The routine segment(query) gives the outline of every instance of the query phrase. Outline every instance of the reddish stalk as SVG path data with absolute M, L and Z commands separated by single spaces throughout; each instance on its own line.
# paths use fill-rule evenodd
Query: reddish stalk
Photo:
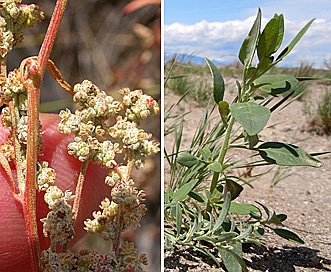
M 82 164 L 78 179 L 75 192 L 75 197 L 72 209 L 72 219 L 74 225 L 77 218 L 79 208 L 82 192 L 85 179 L 86 171 L 89 164 L 89 161 L 86 161 Z
M 124 210 L 122 210 L 126 208 L 122 207 L 124 206 L 120 204 L 118 208 L 119 209 L 118 213 L 119 212 L 118 216 L 116 229 L 117 231 L 116 236 L 113 247 L 114 255 L 115 253 L 116 258 L 118 258 L 119 254 L 120 245 L 122 229 L 123 229 L 124 220 L 123 216 Z
M 38 148 L 39 128 L 39 110 L 40 90 L 44 73 L 46 68 L 49 57 L 52 50 L 56 35 L 66 6 L 67 0 L 57 0 L 53 15 L 44 40 L 39 53 L 37 61 L 37 71 L 30 70 L 29 72 L 32 77 L 33 85 L 28 90 L 28 125 L 27 159 L 26 180 L 26 186 L 23 198 L 23 210 L 27 237 L 31 261 L 31 267 L 32 271 L 39 271 L 39 255 L 40 251 L 36 215 L 36 169 L 39 146 Z

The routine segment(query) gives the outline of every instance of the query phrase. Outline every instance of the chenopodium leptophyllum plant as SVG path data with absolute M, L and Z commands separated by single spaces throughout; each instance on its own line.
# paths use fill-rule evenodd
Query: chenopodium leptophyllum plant
M 211 111 L 207 109 L 199 125 L 188 149 L 181 151 L 180 146 L 182 135 L 183 123 L 176 121 L 177 127 L 173 129 L 176 139 L 171 153 L 166 151 L 168 161 L 171 168 L 171 177 L 169 187 L 165 194 L 165 247 L 170 250 L 176 245 L 186 245 L 212 258 L 219 267 L 219 255 L 228 271 L 248 271 L 242 256 L 242 243 L 260 243 L 259 239 L 267 229 L 290 241 L 302 244 L 303 240 L 298 235 L 283 227 L 287 218 L 286 214 L 276 214 L 260 203 L 254 204 L 241 203 L 234 201 L 251 181 L 236 172 L 236 169 L 253 168 L 269 165 L 267 173 L 272 166 L 301 166 L 322 167 L 321 162 L 296 145 L 275 141 L 265 142 L 259 139 L 259 134 L 266 125 L 272 113 L 287 101 L 294 93 L 300 79 L 287 75 L 274 75 L 267 72 L 289 54 L 313 22 L 312 19 L 276 57 L 277 52 L 281 46 L 284 34 L 284 16 L 277 14 L 261 29 L 261 11 L 259 10 L 255 21 L 239 52 L 239 59 L 243 66 L 242 80 L 237 82 L 237 91 L 232 103 L 224 100 L 225 86 L 220 70 L 209 60 L 205 59 L 213 77 L 213 101 L 219 112 L 219 122 L 208 131 L 212 119 Z M 262 176 L 263 172 L 252 176 L 252 180 Z M 172 107 L 165 119 L 171 119 Z M 233 155 L 236 150 L 243 152 L 237 152 L 235 159 Z M 169 71 L 175 70 L 173 64 Z M 166 79 L 171 80 L 171 74 Z M 241 153 L 243 158 L 238 159 Z
M 30 257 L 30 266 L 32 271 L 143 271 L 143 265 L 148 264 L 145 254 L 139 256 L 133 243 L 121 241 L 121 234 L 129 228 L 136 229 L 146 210 L 144 203 L 145 192 L 137 189 L 130 174 L 133 167 L 141 168 L 145 157 L 153 155 L 159 151 L 158 143 L 150 139 L 152 135 L 139 128 L 140 121 L 159 112 L 158 104 L 152 97 L 145 94 L 140 90 L 120 89 L 122 100 L 118 101 L 87 80 L 72 87 L 67 83 L 49 57 L 62 16 L 66 5 L 66 1 L 58 0 L 46 35 L 38 56 L 24 59 L 19 68 L 6 73 L 7 54 L 22 40 L 24 29 L 43 19 L 43 15 L 38 6 L 21 4 L 19 0 L 1 1 L 0 9 L 1 87 L 0 95 L 2 106 L 1 119 L 3 126 L 11 128 L 7 143 L 1 146 L 0 161 L 10 181 L 13 194 L 17 202 L 22 205 Z M 61 120 L 57 128 L 60 132 L 67 135 L 74 134 L 73 141 L 68 144 L 68 153 L 82 162 L 75 192 L 63 191 L 56 185 L 56 174 L 47 161 L 38 161 L 38 155 L 46 148 L 42 146 L 41 127 L 38 110 L 41 83 L 46 68 L 64 89 L 73 95 L 73 101 L 78 107 L 74 113 L 67 109 L 59 113 Z M 98 233 L 111 244 L 108 253 L 100 253 L 83 250 L 78 253 L 72 253 L 68 247 L 75 234 L 74 224 L 79 211 L 81 196 L 87 169 L 91 161 L 109 170 L 104 182 L 109 186 L 109 196 L 101 201 L 100 210 L 93 213 L 93 218 L 85 220 L 85 229 L 90 233 Z M 42 219 L 44 235 L 50 238 L 50 247 L 46 250 L 40 251 L 36 215 L 36 191 L 45 191 L 44 199 L 50 210 L 46 218 Z M 15 179 L 11 169 L 11 163 L 15 163 L 16 171 Z

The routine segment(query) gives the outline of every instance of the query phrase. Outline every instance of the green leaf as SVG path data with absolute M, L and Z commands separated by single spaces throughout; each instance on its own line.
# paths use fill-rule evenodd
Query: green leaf
M 259 7 L 257 17 L 248 35 L 245 39 L 240 49 L 239 56 L 239 58 L 242 64 L 247 68 L 251 65 L 254 55 L 256 47 L 260 33 L 261 23 L 261 11 Z
M 265 231 L 263 228 L 259 227 L 257 229 L 253 231 L 253 232 L 256 237 L 260 237 L 264 235 Z
M 290 231 L 285 229 L 273 228 L 272 230 L 278 235 L 283 238 L 289 241 L 299 244 L 304 244 L 304 241 L 296 234 Z
M 280 54 L 277 58 L 276 62 L 278 63 L 280 61 L 287 55 L 288 55 L 306 32 L 311 25 L 315 19 L 313 19 L 307 23 L 299 32 L 291 42 Z
M 189 194 L 189 196 L 196 200 L 197 201 L 201 203 L 203 203 L 207 200 L 205 200 L 203 195 L 194 191 L 190 191 Z
M 172 250 L 173 248 L 173 246 L 170 239 L 167 237 L 165 237 L 165 249 L 168 250 Z
M 287 215 L 285 214 L 277 214 L 274 212 L 272 216 L 268 221 L 268 223 L 273 224 L 281 225 L 283 221 L 285 221 L 287 219 Z
M 231 194 L 231 200 L 232 200 L 236 199 L 243 190 L 243 187 L 239 184 L 232 180 L 228 179 L 226 179 L 226 193 L 228 190 Z
M 192 190 L 198 181 L 198 179 L 194 179 L 180 187 L 173 195 L 172 199 L 171 204 L 177 204 L 177 203 L 182 201 L 187 197 L 188 197 L 189 192 Z
M 257 207 L 251 204 L 242 203 L 232 202 L 231 203 L 229 211 L 230 213 L 242 215 L 247 215 L 251 213 L 256 213 L 260 211 Z
M 242 258 L 242 244 L 240 243 L 237 243 L 233 244 L 231 249 L 225 248 L 219 248 L 219 251 L 221 255 L 224 264 L 228 272 L 241 272 L 242 270 L 246 272 L 247 271 L 248 272 L 247 266 Z
M 295 88 L 299 81 L 294 77 L 293 76 L 285 75 L 263 75 L 254 81 L 254 85 L 256 86 L 260 86 L 260 89 L 265 92 L 270 94 L 276 96 L 283 93 Z
M 294 145 L 280 142 L 268 142 L 261 144 L 258 148 L 260 156 L 267 162 L 272 164 L 276 164 L 282 166 L 305 166 L 320 167 L 324 164 L 307 153 L 301 148 Z
M 214 232 L 221 228 L 224 221 L 228 213 L 231 201 L 231 194 L 230 192 L 226 192 L 228 193 L 226 194 L 222 209 L 216 221 L 212 231 Z
M 228 102 L 224 101 L 220 101 L 218 104 L 218 108 L 219 112 L 221 115 L 221 116 L 225 116 L 226 117 L 229 113 L 229 106 Z
M 178 237 L 181 232 L 182 218 L 182 210 L 181 206 L 177 203 L 175 207 L 176 211 L 176 227 L 177 235 Z
M 270 110 L 265 107 L 250 101 L 243 103 L 236 103 L 231 105 L 230 108 L 231 113 L 235 119 L 239 122 L 249 135 L 254 135 L 260 132 L 264 127 L 269 119 L 270 115 Z
M 275 52 L 280 48 L 280 47 L 282 43 L 284 34 L 284 18 L 283 14 L 277 15 L 279 14 L 275 14 L 274 17 L 275 18 L 279 20 L 279 24 L 278 37 L 275 49 L 274 53 Z
M 213 156 L 212 151 L 211 153 L 210 149 L 207 148 L 203 148 L 199 150 L 199 152 L 202 156 L 204 161 L 207 162 L 212 162 Z
M 199 163 L 199 159 L 193 155 L 187 152 L 183 152 L 178 155 L 177 161 L 180 165 L 188 167 L 191 167 L 198 163 Z
M 261 203 L 257 201 L 255 202 L 258 203 L 260 205 L 261 205 L 265 212 L 267 216 L 267 219 L 269 219 L 270 215 L 270 211 L 269 210 L 266 206 Z
M 254 81 L 254 85 L 256 86 L 260 86 L 259 88 L 263 91 L 272 95 L 276 96 L 282 93 L 289 91 L 290 89 L 294 89 L 298 83 L 298 81 L 295 77 L 288 75 L 262 75 Z
M 279 20 L 276 18 L 272 18 L 267 24 L 264 29 L 261 35 L 260 36 L 258 43 L 257 52 L 259 60 L 264 60 L 262 59 L 269 58 L 274 52 L 275 54 L 275 48 L 277 47 L 279 28 Z
M 207 63 L 208 66 L 212 75 L 213 81 L 213 94 L 214 100 L 217 104 L 221 101 L 223 100 L 225 88 L 224 81 L 222 76 L 219 70 L 208 58 L 204 58 Z
M 222 164 L 221 164 L 218 162 L 214 162 L 210 164 L 207 166 L 208 169 L 214 172 L 217 172 L 218 173 L 222 171 L 223 169 Z

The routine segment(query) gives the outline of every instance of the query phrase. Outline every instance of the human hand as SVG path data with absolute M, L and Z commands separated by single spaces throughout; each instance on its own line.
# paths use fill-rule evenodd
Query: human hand
M 28 244 L 25 229 L 23 213 L 21 204 L 13 197 L 8 177 L 0 165 L 0 271 L 30 271 Z M 81 164 L 78 160 L 67 153 L 67 144 L 72 140 L 72 136 L 65 135 L 58 132 L 57 126 L 60 119 L 56 114 L 41 114 L 42 132 L 43 144 L 44 148 L 40 160 L 49 162 L 49 166 L 53 168 L 56 172 L 56 184 L 62 191 L 69 190 L 75 194 L 75 187 Z M 109 193 L 109 187 L 103 183 L 103 179 L 107 172 L 107 170 L 96 166 L 91 163 L 88 168 L 84 185 L 81 202 L 75 227 L 75 238 L 72 244 L 85 234 L 83 221 L 88 217 L 92 217 L 92 212 L 98 209 L 99 202 Z M 39 235 L 40 246 L 41 250 L 49 248 L 49 239 L 45 237 L 42 232 L 42 227 L 41 218 L 45 218 L 49 210 L 47 204 L 43 201 L 44 192 L 37 192 L 37 220 Z M 0 126 L 0 143 L 6 142 L 9 132 L 7 128 Z

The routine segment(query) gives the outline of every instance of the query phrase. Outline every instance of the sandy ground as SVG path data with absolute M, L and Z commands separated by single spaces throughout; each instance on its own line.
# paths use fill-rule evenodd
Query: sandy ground
M 254 188 L 245 187 L 244 191 L 240 196 L 239 201 L 252 203 L 258 201 L 279 213 L 286 213 L 288 217 L 284 225 L 299 235 L 305 241 L 305 245 L 301 246 L 291 243 L 273 234 L 268 233 L 262 238 L 266 246 L 258 247 L 248 245 L 244 247 L 244 257 L 250 271 L 331 271 L 331 224 L 330 220 L 331 208 L 331 181 L 330 177 L 331 169 L 331 155 L 325 155 L 319 158 L 324 164 L 323 168 L 298 167 L 291 169 L 289 177 L 281 181 L 275 186 L 271 186 L 271 175 L 256 181 L 252 184 Z M 267 127 L 260 135 L 261 140 L 283 141 L 296 144 L 303 148 L 309 153 L 331 151 L 331 136 L 319 136 L 307 131 L 307 120 L 303 112 L 305 102 L 296 101 L 281 111 L 276 111 L 268 122 Z M 212 262 L 208 261 L 204 257 L 185 248 L 179 248 L 174 252 L 165 252 L 165 271 L 225 271 L 222 269 L 216 269 Z M 197 103 L 185 100 L 178 108 L 178 113 L 193 111 L 185 117 L 184 145 L 188 144 L 197 124 L 205 109 L 200 107 Z M 167 89 L 165 95 L 165 105 L 174 103 L 180 98 Z M 314 97 L 326 90 L 330 91 L 331 87 L 315 84 L 310 86 L 314 92 Z M 173 138 L 165 137 L 165 147 L 172 145 Z

